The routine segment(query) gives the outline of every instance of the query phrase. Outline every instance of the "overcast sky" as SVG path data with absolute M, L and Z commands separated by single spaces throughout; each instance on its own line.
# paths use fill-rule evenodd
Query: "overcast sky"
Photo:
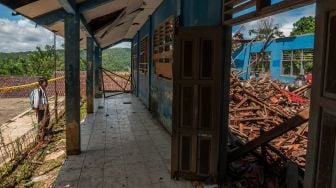
M 53 44 L 53 33 L 39 26 L 36 26 L 36 24 L 20 16 L 12 16 L 12 11 L 4 6 L 0 5 L 0 52 L 17 52 L 35 50 L 37 45 L 38 46 L 42 47 L 48 44 L 51 45 Z M 289 35 L 289 34 L 293 27 L 293 23 L 299 19 L 304 16 L 311 16 L 315 15 L 315 5 L 311 5 L 294 10 L 284 13 L 278 15 L 272 16 L 276 24 L 280 24 L 280 30 L 284 32 L 285 35 Z M 119 47 L 130 48 L 130 43 L 122 43 L 114 47 Z M 58 49 L 64 42 L 62 37 L 58 37 L 57 39 Z M 254 26 L 255 22 L 247 23 L 245 27 L 247 31 Z M 237 30 L 236 26 L 233 31 Z M 279 0 L 272 0 L 277 1 Z

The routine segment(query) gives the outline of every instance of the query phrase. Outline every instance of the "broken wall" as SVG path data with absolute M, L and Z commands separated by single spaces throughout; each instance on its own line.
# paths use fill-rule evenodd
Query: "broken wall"
M 307 35 L 303 35 L 299 36 L 282 38 L 276 39 L 270 42 L 265 51 L 266 52 L 271 52 L 270 73 L 272 79 L 287 83 L 293 82 L 297 76 L 282 75 L 282 52 L 286 50 L 293 50 L 314 49 L 314 34 L 309 34 Z M 264 45 L 263 41 L 258 42 L 246 44 L 245 43 L 246 47 L 242 46 L 238 48 L 236 52 L 234 52 L 233 59 L 235 59 L 235 64 L 236 68 L 245 72 L 240 76 L 244 79 L 248 79 L 250 72 L 249 68 L 250 54 L 253 53 L 259 53 Z
M 155 74 L 155 67 L 151 58 L 150 63 L 152 67 L 151 72 L 151 97 L 150 101 L 151 101 L 150 107 L 151 111 L 155 118 L 157 118 L 162 125 L 171 133 L 172 127 L 172 110 L 173 88 L 173 81 L 165 78 L 160 77 Z M 166 19 L 171 16 L 176 16 L 177 14 L 176 0 L 165 0 L 155 12 L 152 16 L 152 26 L 151 30 L 153 31 Z

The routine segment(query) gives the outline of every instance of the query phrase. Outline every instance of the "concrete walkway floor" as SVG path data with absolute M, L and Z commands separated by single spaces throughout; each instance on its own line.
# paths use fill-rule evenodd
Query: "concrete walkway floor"
M 95 115 L 89 115 L 81 128 L 81 134 L 82 154 L 77 156 L 69 156 L 65 162 L 55 182 L 54 187 L 63 187 L 98 188 L 102 187 L 121 188 L 157 188 L 161 187 L 174 188 L 185 188 L 192 187 L 190 182 L 181 180 L 177 181 L 170 179 L 171 137 L 151 115 L 137 97 L 127 94 L 121 95 L 105 99 L 104 104 L 104 108 L 100 108 Z

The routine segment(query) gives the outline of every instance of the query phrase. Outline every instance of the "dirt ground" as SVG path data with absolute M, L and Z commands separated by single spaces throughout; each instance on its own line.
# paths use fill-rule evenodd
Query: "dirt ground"
M 9 143 L 20 137 L 32 129 L 37 125 L 37 120 L 36 115 L 34 111 L 31 110 L 30 106 L 28 99 L 18 99 L 16 100 L 11 99 L 7 100 L 3 100 L 8 103 L 1 103 L 1 110 L 4 123 L 0 125 L 0 132 L 4 143 Z M 52 112 L 54 108 L 54 98 L 49 98 L 50 112 Z M 64 100 L 64 97 L 59 97 L 59 111 L 63 109 L 65 105 L 61 105 Z M 21 116 L 12 121 L 8 121 L 17 116 L 20 115 Z M 53 114 L 51 114 L 51 118 L 53 118 Z M 27 112 L 29 109 L 32 111 Z M 7 104 L 8 108 L 5 108 Z M 13 112 L 10 114 L 9 116 L 9 112 Z M 28 113 L 22 114 L 24 112 Z
M 16 116 L 29 109 L 30 108 L 29 99 L 27 98 L 0 98 L 0 126 Z

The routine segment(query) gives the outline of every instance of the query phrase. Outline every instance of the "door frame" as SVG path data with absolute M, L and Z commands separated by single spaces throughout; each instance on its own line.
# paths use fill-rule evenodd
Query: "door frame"
M 225 11 L 229 11 L 237 7 L 233 8 L 234 0 L 222 0 L 222 15 L 223 39 L 222 43 L 223 59 L 221 81 L 221 101 L 220 103 L 222 116 L 220 120 L 219 141 L 218 172 L 218 183 L 222 184 L 226 183 L 227 179 L 227 148 L 229 113 L 229 98 L 231 66 L 231 59 L 232 37 L 232 27 L 236 25 L 246 23 L 251 21 L 283 12 L 288 11 L 294 8 L 299 8 L 313 3 L 315 0 L 299 0 L 287 1 L 279 6 L 277 10 L 270 12 L 267 10 L 274 10 L 272 9 L 278 5 L 271 5 L 270 1 L 261 2 L 263 0 L 257 0 L 257 5 L 256 14 L 250 14 L 246 17 L 238 18 L 233 18 L 232 14 L 229 14 Z M 179 161 L 175 161 L 171 160 L 172 168 L 172 177 L 176 177 L 173 166 L 178 166 Z M 177 139 L 172 138 L 172 145 L 178 144 Z M 174 55 L 180 50 L 175 47 L 174 51 Z M 173 72 L 175 72 L 176 66 L 173 62 Z M 175 105 L 173 107 L 173 114 L 177 110 Z M 172 130 L 176 129 L 174 120 Z M 172 151 L 172 159 L 176 152 Z M 173 90 L 176 89 L 174 85 Z M 178 31 L 178 28 L 175 30 Z
M 316 23 L 314 55 L 313 79 L 311 99 L 310 119 L 308 137 L 308 144 L 306 161 L 306 172 L 304 180 L 305 184 L 305 187 L 310 188 L 317 187 L 317 179 L 319 175 L 319 158 L 322 146 L 321 144 L 324 125 L 324 114 L 326 113 L 336 117 L 336 99 L 334 95 L 332 96 L 325 91 L 326 83 L 327 69 L 329 49 L 329 37 L 330 27 L 329 23 L 331 16 L 336 16 L 336 0 L 317 0 L 316 7 Z M 331 174 L 335 169 L 336 161 L 334 160 L 332 169 L 331 170 Z M 332 178 L 336 178 L 334 174 Z
M 277 4 L 271 4 L 271 0 L 256 0 L 256 10 L 253 12 L 233 18 L 233 13 L 244 11 L 239 9 L 245 4 L 243 2 L 242 6 L 237 6 L 238 1 L 230 0 L 222 0 L 222 24 L 224 28 L 224 36 L 223 41 L 224 45 L 223 49 L 224 53 L 224 62 L 231 62 L 232 34 L 232 28 L 233 26 L 242 24 L 273 15 L 299 8 L 311 4 L 312 4 L 316 1 L 318 6 L 319 2 L 324 2 L 326 5 L 334 0 L 292 0 L 284 2 Z M 316 157 L 317 143 L 311 142 L 320 137 L 317 133 L 317 127 L 311 125 L 317 125 L 319 122 L 317 118 L 318 114 L 313 112 L 319 112 L 319 99 L 315 99 L 311 101 L 310 115 L 309 137 L 307 153 L 306 168 L 308 172 L 305 177 L 305 187 L 310 188 L 314 177 L 312 171 L 317 169 L 315 163 Z M 229 101 L 223 100 L 221 104 L 223 109 L 223 114 L 220 133 L 220 137 L 219 176 L 219 183 L 226 183 L 227 178 L 226 174 L 227 166 L 227 135 L 229 116 L 229 112 L 225 110 L 229 108 Z M 323 62 L 324 59 L 323 54 L 315 52 L 314 61 L 314 68 L 313 73 L 314 77 L 312 99 L 320 95 L 322 91 L 320 89 L 319 84 L 321 84 L 321 76 L 317 73 L 321 73 L 321 66 L 315 66 L 316 62 Z M 230 66 L 225 66 L 222 80 L 223 88 L 223 93 L 222 95 L 224 99 L 229 99 L 230 79 L 225 77 L 230 75 Z M 315 39 L 320 43 L 325 40 L 323 33 L 324 28 L 317 25 L 317 29 L 315 33 Z M 326 16 L 321 12 L 317 11 L 316 16 Z M 322 44 L 315 44 L 315 50 Z M 318 11 L 319 6 L 315 7 Z M 324 39 L 321 42 L 320 39 Z
M 221 182 L 221 177 L 224 177 L 225 173 L 219 173 L 225 171 L 225 169 L 219 170 L 222 167 L 226 167 L 226 162 L 220 159 L 226 159 L 226 147 L 221 146 L 226 145 L 227 135 L 229 107 L 229 101 L 224 99 L 229 98 L 229 87 L 225 87 L 224 80 L 229 84 L 230 74 L 230 63 L 223 63 L 226 62 L 230 62 L 231 56 L 225 56 L 221 53 L 217 59 L 217 62 L 223 62 L 217 66 L 221 71 L 217 72 L 218 77 L 213 79 L 213 84 L 219 83 L 215 88 L 219 89 L 219 93 L 215 94 L 219 97 L 218 101 L 220 105 L 216 107 L 218 107 L 218 116 L 214 115 L 214 126 L 217 120 L 217 125 L 214 131 L 214 135 L 215 135 L 213 143 L 215 143 L 216 151 L 217 151 L 215 156 L 213 156 L 217 159 L 213 161 L 216 165 L 213 166 L 215 173 L 215 178 L 214 176 L 216 182 Z M 180 135 L 176 132 L 179 128 L 181 113 L 176 113 L 180 111 L 180 105 L 173 105 L 173 123 L 172 132 L 173 130 L 172 139 L 172 159 L 171 163 L 172 167 L 171 172 L 171 176 L 174 178 L 179 177 L 179 174 L 174 173 L 180 171 L 179 167 L 180 139 Z M 182 75 L 180 76 L 176 75 L 181 71 L 181 65 L 177 65 L 177 57 L 182 57 L 181 50 L 181 45 L 177 45 L 176 42 L 181 39 L 177 36 L 174 36 L 174 55 L 173 72 L 174 82 L 178 76 L 183 80 Z M 196 26 L 194 27 L 185 27 L 183 28 L 195 29 L 197 32 L 197 29 L 214 28 L 221 29 L 222 37 L 226 37 L 225 41 L 228 41 L 230 47 L 231 32 L 226 32 L 232 28 L 226 27 L 221 26 L 211 26 L 213 27 L 205 26 L 204 27 Z M 174 100 L 180 101 L 181 95 L 174 92 L 178 91 L 182 91 L 179 84 L 174 83 L 173 85 L 174 95 L 173 100 L 173 104 L 175 103 Z M 193 178 L 197 177 L 187 173 L 182 173 L 186 177 Z M 220 47 L 219 51 L 223 51 L 224 46 L 224 42 L 220 42 Z M 180 28 L 178 28 L 175 35 L 177 35 L 178 35 Z M 227 53 L 231 55 L 231 50 Z M 213 52 L 217 55 L 215 51 Z M 192 57 L 195 58 L 196 56 Z M 179 160 L 172 160 L 177 159 Z

